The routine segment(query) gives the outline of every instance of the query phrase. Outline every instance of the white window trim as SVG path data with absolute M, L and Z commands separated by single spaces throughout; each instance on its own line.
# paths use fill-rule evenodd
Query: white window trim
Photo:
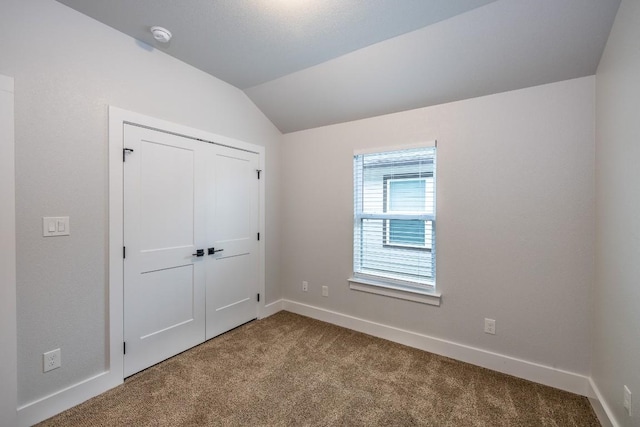
M 389 282 L 362 278 L 360 277 L 350 277 L 348 280 L 350 289 L 353 290 L 375 294 L 436 306 L 440 306 L 441 302 L 441 293 L 419 288 L 393 284 Z
M 433 147 L 437 147 L 437 140 L 432 140 L 430 141 L 421 142 L 417 143 L 411 143 L 389 146 L 378 147 L 374 147 L 359 149 L 355 149 L 353 152 L 354 155 L 369 154 L 379 153 L 383 152 L 392 151 L 397 151 L 416 148 Z
M 442 294 L 435 290 L 435 284 L 431 284 L 431 288 L 423 288 L 412 285 L 405 285 L 389 281 L 383 278 L 379 280 L 362 277 L 354 273 L 348 280 L 350 289 L 358 291 L 426 304 L 440 307 Z M 415 144 L 409 144 L 401 146 L 381 147 L 354 150 L 354 156 L 357 155 L 416 148 L 429 147 L 437 147 L 437 140 Z M 389 214 L 356 214 L 356 220 L 369 217 L 383 219 L 387 219 Z M 428 215 L 415 215 L 417 219 L 421 219 L 430 220 L 435 222 L 435 213 Z M 403 214 L 403 219 L 408 219 Z

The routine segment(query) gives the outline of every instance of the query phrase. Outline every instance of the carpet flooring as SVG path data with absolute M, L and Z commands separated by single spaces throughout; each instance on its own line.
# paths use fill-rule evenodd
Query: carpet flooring
M 446 426 L 569 426 L 584 427 L 600 425 L 586 398 L 408 347 L 287 312 L 281 312 L 265 319 L 249 323 L 128 378 L 124 384 L 39 424 L 43 427 L 74 426 Z

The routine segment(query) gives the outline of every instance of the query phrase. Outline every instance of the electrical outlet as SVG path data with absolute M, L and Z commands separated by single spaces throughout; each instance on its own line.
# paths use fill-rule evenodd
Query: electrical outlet
M 47 352 L 43 354 L 43 372 L 47 372 L 54 369 L 61 367 L 61 351 L 59 348 L 54 350 Z
M 628 387 L 625 384 L 624 389 L 624 393 L 623 404 L 624 408 L 626 408 L 628 415 L 631 415 L 632 394 Z
M 485 318 L 484 328 L 484 332 L 488 334 L 492 334 L 495 335 L 496 321 L 493 319 Z
M 307 281 L 303 281 L 302 284 L 302 291 L 307 292 L 308 290 L 308 283 Z
M 324 297 L 328 297 L 328 286 L 322 286 L 322 296 Z

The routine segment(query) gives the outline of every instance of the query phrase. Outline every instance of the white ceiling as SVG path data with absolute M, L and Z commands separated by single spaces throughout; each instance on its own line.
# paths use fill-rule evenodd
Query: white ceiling
M 594 74 L 621 0 L 181 0 L 57 0 L 62 3 L 155 47 L 243 90 L 283 133 L 448 102 Z M 175 37 L 167 46 L 155 42 L 148 31 L 153 24 L 169 28 Z

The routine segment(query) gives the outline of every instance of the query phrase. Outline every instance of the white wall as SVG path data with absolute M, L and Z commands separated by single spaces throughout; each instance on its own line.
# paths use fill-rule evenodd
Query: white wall
M 593 76 L 568 81 L 289 134 L 284 136 L 282 186 L 283 262 L 282 273 L 284 298 L 310 305 L 588 376 L 591 344 L 589 328 L 594 251 L 594 142 L 595 84 Z M 408 144 L 436 139 L 438 143 L 437 212 L 437 289 L 443 293 L 442 305 L 438 307 L 349 290 L 347 280 L 352 270 L 352 157 L 354 149 Z M 483 334 L 484 317 L 497 319 L 497 335 Z M 329 285 L 329 298 L 321 297 L 321 285 Z M 301 281 L 309 280 L 309 293 L 301 292 Z
M 111 105 L 267 147 L 266 157 L 267 165 L 267 302 L 279 299 L 279 165 L 281 134 L 241 91 L 52 0 L 3 0 L 0 16 L 0 74 L 15 76 L 16 152 L 18 376 L 18 405 L 24 405 L 104 371 L 107 366 L 107 227 L 108 219 L 107 106 Z M 57 238 L 41 238 L 41 217 L 70 215 L 72 236 Z M 62 368 L 42 374 L 42 352 L 62 348 Z
M 10 426 L 16 424 L 16 416 L 17 378 L 15 368 L 17 361 L 16 322 L 16 277 L 15 234 L 15 182 L 14 149 L 14 82 L 12 78 L 0 75 L 0 198 L 1 202 L 0 207 L 0 358 L 1 362 L 0 367 L 0 424 Z
M 636 0 L 623 0 L 597 72 L 596 156 L 596 276 L 594 291 L 592 378 L 602 396 L 602 400 L 621 426 L 640 426 L 640 341 L 638 333 L 640 322 L 640 162 L 640 122 L 638 116 L 640 97 L 640 50 L 638 46 L 640 38 L 640 3 Z M 635 396 L 633 417 L 629 417 L 622 405 L 624 384 L 628 386 Z

